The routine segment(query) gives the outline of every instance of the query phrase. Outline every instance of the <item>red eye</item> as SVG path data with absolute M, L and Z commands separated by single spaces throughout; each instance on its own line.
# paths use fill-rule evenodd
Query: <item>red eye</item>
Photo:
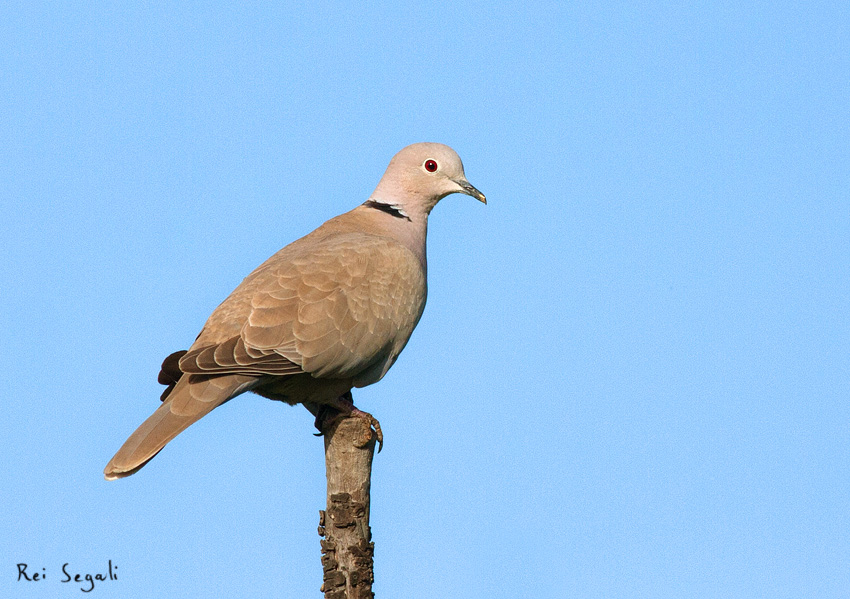
M 431 159 L 425 161 L 424 166 L 427 171 L 432 173 L 436 171 L 438 167 L 438 166 L 437 162 Z

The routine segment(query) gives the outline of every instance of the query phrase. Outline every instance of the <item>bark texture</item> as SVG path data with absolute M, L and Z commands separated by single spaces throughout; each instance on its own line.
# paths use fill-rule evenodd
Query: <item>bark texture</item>
M 341 418 L 324 432 L 327 481 L 327 509 L 320 512 L 319 532 L 322 552 L 323 582 L 321 589 L 326 599 L 372 599 L 374 544 L 371 540 L 371 532 L 369 524 L 371 467 L 375 446 L 374 434 L 368 421 L 357 417 Z

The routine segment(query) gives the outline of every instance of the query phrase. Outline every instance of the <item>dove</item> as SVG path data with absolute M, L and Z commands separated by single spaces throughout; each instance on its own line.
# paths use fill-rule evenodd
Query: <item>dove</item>
M 317 417 L 317 427 L 325 411 L 368 419 L 380 444 L 383 438 L 378 420 L 354 406 L 351 391 L 380 381 L 401 353 L 422 315 L 427 295 L 426 233 L 429 213 L 440 200 L 454 192 L 468 195 L 486 204 L 486 197 L 467 181 L 460 157 L 448 146 L 435 143 L 417 143 L 404 148 L 394 156 L 374 191 L 364 203 L 328 221 L 314 231 L 284 247 L 248 275 L 211 314 L 190 349 L 170 354 L 163 362 L 158 381 L 166 386 L 161 405 L 134 431 L 103 470 L 106 480 L 113 480 L 134 474 L 181 432 L 220 405 L 247 391 L 293 405 L 302 403 Z

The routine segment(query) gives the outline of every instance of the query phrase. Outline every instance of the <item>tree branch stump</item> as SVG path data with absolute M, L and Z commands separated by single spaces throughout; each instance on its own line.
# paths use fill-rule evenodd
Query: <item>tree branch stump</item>
M 374 545 L 369 524 L 371 467 L 375 446 L 375 438 L 369 422 L 362 418 L 348 417 L 337 419 L 324 434 L 325 454 L 327 481 L 327 508 L 320 511 L 319 531 L 322 554 L 323 582 L 321 589 L 326 599 L 373 599 L 372 585 L 374 581 L 373 566 Z

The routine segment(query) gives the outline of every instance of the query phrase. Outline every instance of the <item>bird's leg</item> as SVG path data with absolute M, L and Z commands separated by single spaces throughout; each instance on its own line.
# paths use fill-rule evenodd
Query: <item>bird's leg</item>
M 378 452 L 381 452 L 383 441 L 383 436 L 380 423 L 374 416 L 367 412 L 361 410 L 355 407 L 350 389 L 347 393 L 339 397 L 335 402 L 335 407 L 344 413 L 347 409 L 347 415 L 360 418 L 366 420 L 374 430 L 375 436 L 378 442 Z M 362 444 L 364 447 L 371 439 L 371 430 L 370 435 Z
M 368 413 L 360 410 L 354 406 L 351 392 L 349 391 L 332 401 L 320 406 L 316 415 L 315 424 L 316 428 L 320 431 L 319 436 L 323 435 L 328 428 L 338 419 L 342 417 L 355 417 L 365 419 L 370 425 L 370 433 L 360 446 L 365 446 L 371 439 L 371 428 L 373 428 L 375 436 L 378 442 L 378 452 L 382 450 L 383 438 L 382 431 L 378 420 Z

